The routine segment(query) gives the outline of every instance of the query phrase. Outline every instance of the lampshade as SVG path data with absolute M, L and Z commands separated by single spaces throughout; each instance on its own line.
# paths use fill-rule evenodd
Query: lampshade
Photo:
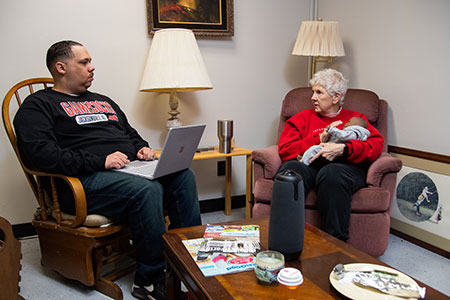
M 149 52 L 143 77 L 141 84 L 140 91 L 166 92 L 170 92 L 169 103 L 170 109 L 169 114 L 171 117 L 167 120 L 166 127 L 169 128 L 181 126 L 182 122 L 177 116 L 181 113 L 177 110 L 179 100 L 177 95 L 177 91 L 190 91 L 212 89 L 212 85 L 207 72 L 194 35 L 191 30 L 175 28 L 158 30 L 155 34 Z
M 312 56 L 332 57 L 341 56 L 345 56 L 344 49 L 337 22 L 327 21 L 302 21 L 292 53 L 293 55 Z
M 187 91 L 211 89 L 212 85 L 210 80 L 198 46 L 192 30 L 175 28 L 158 30 L 155 34 L 149 52 L 143 77 L 139 91 L 170 92 L 174 90 L 179 91 Z

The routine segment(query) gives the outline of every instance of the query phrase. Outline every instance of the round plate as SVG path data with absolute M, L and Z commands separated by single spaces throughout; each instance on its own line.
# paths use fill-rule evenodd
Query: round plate
M 352 281 L 354 273 L 346 273 L 344 277 L 340 280 L 338 280 L 333 276 L 333 272 L 331 272 L 329 278 L 330 282 L 335 289 L 342 294 L 347 297 L 354 300 L 359 299 L 387 300 L 410 299 L 417 299 L 415 298 L 404 298 L 391 295 L 383 293 L 374 289 L 362 287 L 355 284 Z M 417 284 L 413 279 L 402 273 L 394 269 L 380 265 L 360 263 L 356 263 L 352 264 L 348 264 L 344 265 L 346 271 L 358 271 L 379 270 L 396 274 L 398 274 L 398 281 L 405 284 Z

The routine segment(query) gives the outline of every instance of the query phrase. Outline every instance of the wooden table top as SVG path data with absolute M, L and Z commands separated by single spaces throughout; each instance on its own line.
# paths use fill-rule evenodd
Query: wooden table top
M 216 158 L 224 158 L 228 157 L 237 156 L 251 155 L 252 151 L 252 150 L 246 148 L 238 147 L 234 147 L 231 153 L 220 153 L 219 151 L 219 147 L 215 145 L 213 150 L 198 152 L 196 152 L 193 158 L 193 160 L 211 159 Z M 159 150 L 154 150 L 156 154 L 157 157 L 159 157 L 162 151 L 161 149 L 157 149 Z
M 258 283 L 253 271 L 249 271 L 211 277 L 204 277 L 200 270 L 185 248 L 181 240 L 198 238 L 203 236 L 205 226 L 194 227 L 171 230 L 164 235 L 165 251 L 166 257 L 180 278 L 198 299 L 253 299 L 277 299 L 277 285 L 262 285 Z M 389 266 L 382 262 L 306 223 L 304 249 L 299 259 L 291 262 L 286 262 L 286 266 L 294 267 L 300 270 L 305 278 L 301 288 L 302 299 L 349 299 L 336 291 L 329 281 L 329 275 L 335 264 L 360 263 L 368 263 Z M 268 248 L 268 217 L 257 219 L 246 219 L 220 224 L 249 224 L 260 225 L 260 234 L 261 246 L 263 250 Z M 449 299 L 449 297 L 418 281 L 414 280 L 421 286 L 425 286 L 427 290 L 425 299 Z

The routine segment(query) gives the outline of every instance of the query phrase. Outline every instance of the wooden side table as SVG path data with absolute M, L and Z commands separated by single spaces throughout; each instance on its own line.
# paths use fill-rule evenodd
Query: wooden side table
M 0 216 L 0 263 L 2 270 L 0 276 L 0 299 L 25 299 L 19 295 L 20 289 L 19 284 L 20 278 L 20 271 L 22 267 L 20 263 L 22 257 L 21 248 L 21 243 L 14 238 L 11 224 L 7 220 Z
M 251 156 L 252 150 L 240 147 L 234 147 L 232 152 L 227 154 L 225 153 L 220 153 L 216 145 L 213 150 L 201 152 L 197 152 L 194 156 L 193 160 L 212 159 L 221 158 L 225 158 L 225 166 L 226 164 L 225 173 L 225 215 L 231 215 L 231 197 L 232 175 L 232 156 L 246 156 L 246 218 L 251 218 L 252 180 L 252 163 Z M 157 158 L 159 156 L 162 150 L 155 150 Z

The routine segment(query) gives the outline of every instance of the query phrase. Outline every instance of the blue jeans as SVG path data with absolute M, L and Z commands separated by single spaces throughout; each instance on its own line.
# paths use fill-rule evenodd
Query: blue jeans
M 186 169 L 154 180 L 146 179 L 114 171 L 103 171 L 79 177 L 85 190 L 87 202 L 87 210 L 89 214 L 100 214 L 129 224 L 132 234 L 134 246 L 136 250 L 136 258 L 137 266 L 134 281 L 137 285 L 147 285 L 164 279 L 164 272 L 165 262 L 163 254 L 163 243 L 162 236 L 165 232 L 166 228 L 163 211 L 163 203 L 168 213 L 170 221 L 170 228 L 187 227 L 201 224 L 201 220 L 196 183 L 194 174 L 190 169 Z M 67 202 L 61 208 L 66 211 L 72 211 Z

